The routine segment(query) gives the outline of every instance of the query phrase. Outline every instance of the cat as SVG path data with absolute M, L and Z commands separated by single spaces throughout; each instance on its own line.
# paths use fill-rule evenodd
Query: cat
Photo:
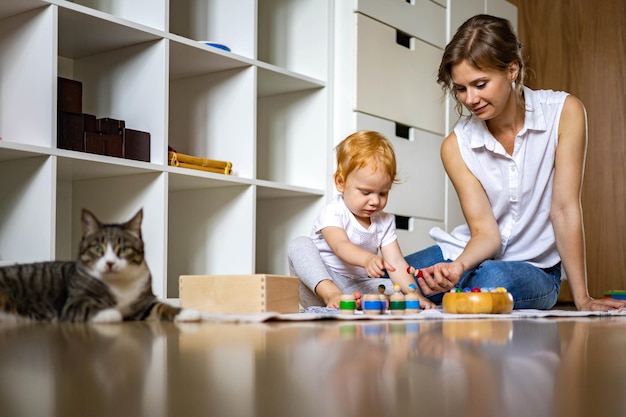
M 143 208 L 124 224 L 103 224 L 89 211 L 83 208 L 81 216 L 82 236 L 79 246 L 79 253 L 76 261 L 52 261 L 13 265 L 0 267 L 0 314 L 17 319 L 54 322 L 85 322 L 110 323 L 133 320 L 200 321 L 202 315 L 196 310 L 179 308 L 159 301 L 153 293 L 151 285 L 151 274 L 144 258 L 144 244 L 141 232 Z

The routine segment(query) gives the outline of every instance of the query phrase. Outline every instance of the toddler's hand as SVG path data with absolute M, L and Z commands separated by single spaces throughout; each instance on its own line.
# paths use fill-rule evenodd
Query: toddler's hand
M 390 264 L 385 261 L 382 257 L 377 255 L 372 255 L 369 259 L 364 267 L 369 277 L 375 278 L 379 278 L 385 275 L 386 270 L 387 271 L 395 272 L 395 268 Z
M 326 307 L 329 308 L 339 308 L 339 305 L 342 294 L 340 292 L 339 294 L 333 295 L 328 301 Z
M 342 295 L 340 292 L 339 294 L 332 296 L 329 300 L 326 306 L 328 308 L 339 308 L 340 304 L 340 300 Z M 359 309 L 361 308 L 361 293 L 357 291 L 352 293 L 355 299 L 356 304 L 356 308 Z
M 418 297 L 420 303 L 420 307 L 423 309 L 433 309 L 437 307 L 436 304 L 435 304 L 425 297 L 420 295 Z

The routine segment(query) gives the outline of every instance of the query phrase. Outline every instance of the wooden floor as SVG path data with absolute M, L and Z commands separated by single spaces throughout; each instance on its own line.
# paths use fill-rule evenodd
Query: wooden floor
M 47 324 L 0 324 L 0 415 L 4 417 L 141 416 L 207 417 L 286 416 L 300 417 L 439 416 L 513 417 L 518 416 L 626 416 L 626 316 L 612 318 L 389 321 L 357 321 L 273 322 L 253 324 L 228 324 L 206 323 L 184 325 L 137 322 L 107 325 Z

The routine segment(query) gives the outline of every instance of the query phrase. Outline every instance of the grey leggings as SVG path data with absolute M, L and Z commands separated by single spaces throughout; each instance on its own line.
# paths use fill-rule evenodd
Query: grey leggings
M 328 269 L 321 258 L 319 251 L 310 237 L 301 236 L 294 239 L 288 246 L 289 267 L 291 275 L 296 276 L 300 279 L 299 290 L 300 303 L 302 307 L 317 306 L 325 306 L 324 302 L 316 295 L 315 288 L 322 280 L 332 280 L 344 294 L 350 294 L 358 290 L 362 294 L 377 294 L 379 285 L 385 285 L 385 294 L 393 294 L 393 282 L 388 278 L 374 278 L 366 277 L 355 279 L 338 274 Z

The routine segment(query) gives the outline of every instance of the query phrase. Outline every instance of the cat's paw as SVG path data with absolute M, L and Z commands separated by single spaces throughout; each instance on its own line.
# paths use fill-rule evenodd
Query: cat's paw
M 118 323 L 123 321 L 123 317 L 120 311 L 116 309 L 110 308 L 111 309 L 106 309 L 99 312 L 96 315 L 92 317 L 90 321 L 94 323 Z
M 174 321 L 177 322 L 198 322 L 202 320 L 202 315 L 200 311 L 193 309 L 183 309 L 175 316 Z

